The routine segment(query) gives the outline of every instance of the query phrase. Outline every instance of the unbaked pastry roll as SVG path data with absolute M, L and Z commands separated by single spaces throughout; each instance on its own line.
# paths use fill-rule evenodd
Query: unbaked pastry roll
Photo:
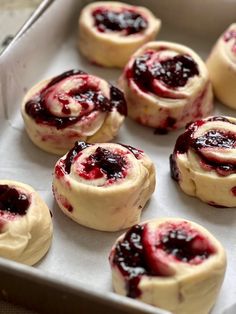
M 218 99 L 224 104 L 234 109 L 236 109 L 236 51 L 236 22 L 235 24 L 230 25 L 228 29 L 224 32 L 215 45 L 212 50 L 206 62 L 207 67 L 209 71 L 210 78 L 213 86 L 214 92 Z
M 143 44 L 154 39 L 159 31 L 161 23 L 149 10 L 143 7 L 133 6 L 119 2 L 113 2 L 94 2 L 86 6 L 82 11 L 79 20 L 79 40 L 78 44 L 81 52 L 84 56 L 94 63 L 109 67 L 123 67 L 127 62 L 132 53 L 133 53 Z
M 22 114 L 25 124 L 26 131 L 35 145 L 48 152 L 63 155 L 73 146 L 76 140 L 85 140 L 89 142 L 95 142 L 108 141 L 115 137 L 122 123 L 127 112 L 126 103 L 122 92 L 101 78 L 91 75 L 79 70 L 70 70 L 52 79 L 43 81 L 39 83 L 30 89 L 23 100 L 22 109 Z
M 200 225 L 186 220 L 170 218 L 163 218 L 161 219 L 151 220 L 140 225 L 135 225 L 125 234 L 118 238 L 110 254 L 110 263 L 112 271 L 112 279 L 115 292 L 144 302 L 164 309 L 176 314 L 208 314 L 215 302 L 223 280 L 226 267 L 226 255 L 223 246 L 217 241 L 213 235 Z
M 52 222 L 50 212 L 47 206 L 35 190 L 28 185 L 19 182 L 6 180 L 0 180 L 0 256 L 20 262 L 28 265 L 32 265 L 38 262 L 46 253 L 51 245 L 52 235 Z
M 155 128 L 157 133 L 165 133 L 171 130 L 182 128 L 188 123 L 199 118 L 207 116 L 212 110 L 212 88 L 209 79 L 208 72 L 205 65 L 199 56 L 192 50 L 185 46 L 168 42 L 150 42 L 139 49 L 130 59 L 119 81 L 119 85 L 124 92 L 128 107 L 128 116 L 140 123 L 147 126 Z
M 53 182 L 53 189 L 55 198 L 59 206 L 65 214 L 77 222 L 88 227 L 100 230 L 109 231 L 115 231 L 129 227 L 138 222 L 143 208 L 153 192 L 155 187 L 155 172 L 154 165 L 144 152 L 129 146 L 111 143 L 90 144 L 83 142 L 78 142 L 68 153 L 58 161 L 55 167 Z
M 211 205 L 218 207 L 236 207 L 236 119 L 229 117 L 214 116 L 203 120 L 199 120 L 188 126 L 185 132 L 177 139 L 174 151 L 170 158 L 171 170 L 172 178 L 176 180 L 184 192 L 189 195 L 194 196 Z

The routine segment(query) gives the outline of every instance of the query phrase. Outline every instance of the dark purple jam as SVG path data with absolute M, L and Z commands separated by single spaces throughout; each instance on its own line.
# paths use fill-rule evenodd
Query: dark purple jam
M 108 179 L 115 179 L 123 178 L 125 174 L 125 170 L 126 162 L 123 156 L 105 149 L 101 147 L 98 147 L 95 152 L 95 153 L 90 155 L 87 159 L 85 163 L 83 163 L 83 170 L 79 174 L 86 179 L 96 179 L 102 177 L 104 173 Z
M 69 174 L 71 170 L 71 166 L 73 162 L 75 157 L 77 157 L 77 156 L 80 152 L 88 147 L 92 146 L 94 144 L 90 144 L 85 142 L 78 142 L 80 141 L 76 142 L 74 147 L 67 153 L 66 158 L 64 161 L 64 166 L 65 172 Z
M 211 248 L 204 245 L 203 244 L 202 248 L 198 246 L 194 247 L 194 242 L 201 243 L 205 243 L 204 239 L 201 235 L 183 230 L 183 229 L 179 228 L 174 230 L 169 231 L 161 236 L 161 242 L 155 247 L 158 249 L 163 249 L 166 253 L 176 257 L 176 259 L 182 262 L 189 262 L 197 257 L 198 259 L 203 260 L 209 257 L 213 252 Z
M 25 215 L 30 204 L 30 203 L 29 199 L 27 195 L 18 191 L 18 190 L 7 185 L 0 185 L 0 211 L 4 212 L 8 212 L 15 215 L 21 215 L 21 216 Z
M 144 153 L 143 150 L 138 149 L 131 146 L 130 145 L 120 144 L 121 145 L 129 150 L 136 158 L 137 159 L 139 159 L 140 155 Z
M 169 158 L 170 167 L 171 175 L 172 179 L 173 179 L 178 182 L 180 179 L 180 173 L 176 163 L 175 156 L 174 154 L 171 154 Z
M 125 35 L 130 35 L 135 34 L 141 32 L 147 28 L 148 24 L 147 20 L 140 14 L 135 12 L 131 10 L 125 9 L 119 12 L 112 11 L 105 8 L 99 8 L 94 10 L 92 14 L 94 19 L 95 26 L 96 26 L 98 31 L 103 32 L 109 31 L 118 32 L 125 31 Z
M 187 153 L 188 149 L 193 149 L 197 155 L 198 154 L 201 159 L 202 163 L 206 165 L 215 170 L 218 174 L 222 176 L 226 176 L 236 172 L 236 165 L 229 162 L 225 162 L 221 160 L 212 159 L 206 157 L 202 148 L 213 148 L 211 149 L 220 148 L 233 149 L 236 145 L 236 134 L 229 132 L 225 132 L 218 130 L 211 130 L 207 132 L 198 138 L 194 138 L 194 134 L 196 130 L 204 124 L 211 121 L 220 121 L 233 124 L 235 123 L 231 122 L 226 118 L 220 116 L 216 116 L 205 120 L 199 120 L 189 125 L 184 133 L 178 137 L 177 141 L 175 146 L 173 155 L 170 156 L 170 160 L 171 174 L 172 178 L 177 181 L 179 180 L 178 170 L 176 166 L 175 157 L 176 154 L 182 154 Z
M 229 149 L 235 148 L 236 140 L 236 134 L 230 133 L 231 132 L 226 133 L 221 131 L 215 130 L 211 130 L 207 132 L 202 136 L 198 137 L 194 142 L 194 146 L 197 150 L 198 149 L 206 147 L 212 147 L 227 148 L 231 148 Z
M 153 52 L 148 52 L 142 56 L 138 57 L 134 62 L 132 69 L 132 77 L 140 89 L 157 94 L 157 90 L 153 87 L 153 80 L 157 79 L 161 81 L 169 88 L 175 89 L 176 88 L 185 86 L 189 78 L 199 74 L 198 66 L 194 60 L 190 56 L 186 55 L 178 55 L 172 58 L 165 60 L 155 62 L 150 66 L 147 65 L 147 61 L 152 57 Z
M 26 113 L 38 123 L 39 123 L 55 127 L 58 129 L 62 129 L 74 124 L 86 115 L 90 114 L 90 112 L 86 112 L 89 106 L 88 104 L 92 101 L 94 105 L 94 109 L 103 112 L 111 112 L 114 108 L 122 115 L 127 115 L 127 105 L 123 93 L 115 87 L 111 85 L 110 88 L 110 100 L 102 94 L 98 87 L 94 86 L 93 87 L 89 86 L 87 78 L 84 76 L 84 84 L 67 92 L 66 95 L 74 98 L 83 108 L 81 115 L 77 116 L 59 117 L 50 112 L 50 106 L 47 106 L 47 98 L 50 93 L 50 91 L 56 84 L 65 79 L 77 75 L 86 75 L 86 73 L 79 70 L 70 70 L 56 77 L 49 82 L 47 86 L 43 88 L 40 92 L 27 102 L 25 106 Z M 65 114 L 70 114 L 69 103 L 68 99 L 59 94 L 58 99 L 62 105 L 62 112 Z
M 135 225 L 129 229 L 122 240 L 118 242 L 114 250 L 111 255 L 111 263 L 117 266 L 119 270 L 126 280 L 127 296 L 133 298 L 137 298 L 142 294 L 138 286 L 141 279 L 142 275 L 153 276 L 170 276 L 171 274 L 163 273 L 158 266 L 158 255 L 156 255 L 157 250 L 165 251 L 169 255 L 174 256 L 178 261 L 185 262 L 192 262 L 192 264 L 198 264 L 200 263 L 214 253 L 214 249 L 210 244 L 207 239 L 200 234 L 181 223 L 181 224 L 171 226 L 167 224 L 162 231 L 157 229 L 156 238 L 152 236 L 148 239 L 147 226 L 148 225 Z
M 113 264 L 118 265 L 117 266 L 126 279 L 127 289 L 127 296 L 133 298 L 137 298 L 141 295 L 141 291 L 139 290 L 138 285 L 142 275 L 149 274 L 149 269 L 147 264 L 145 258 L 142 240 L 143 231 L 144 227 L 139 225 L 135 225 L 127 232 L 123 240 L 118 243 L 115 249 L 114 255 Z

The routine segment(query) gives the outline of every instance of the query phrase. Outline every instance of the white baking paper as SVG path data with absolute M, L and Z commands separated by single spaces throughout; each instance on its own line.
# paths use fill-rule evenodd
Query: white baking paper
M 23 122 L 20 113 L 20 107 L 23 95 L 31 86 L 40 80 L 57 75 L 66 70 L 79 68 L 88 72 L 102 77 L 114 83 L 120 74 L 120 70 L 115 70 L 97 67 L 90 64 L 78 54 L 76 46 L 77 19 L 82 1 L 70 0 L 66 1 L 57 0 L 51 6 L 35 24 L 0 58 L 0 77 L 1 81 L 0 98 L 0 130 L 1 134 L 0 151 L 1 160 L 0 165 L 0 179 L 10 179 L 22 181 L 33 186 L 42 196 L 47 203 L 53 213 L 54 235 L 52 246 L 46 257 L 34 267 L 44 272 L 66 281 L 76 282 L 80 286 L 85 286 L 92 290 L 108 292 L 112 291 L 110 270 L 108 262 L 108 255 L 113 242 L 122 232 L 111 233 L 95 231 L 81 226 L 72 221 L 63 214 L 54 201 L 51 189 L 52 173 L 57 157 L 42 151 L 32 144 L 24 130 Z M 235 314 L 236 280 L 236 209 L 220 209 L 209 206 L 194 198 L 189 197 L 182 193 L 176 183 L 170 178 L 169 167 L 169 156 L 172 151 L 177 137 L 182 131 L 174 132 L 167 135 L 154 135 L 153 130 L 139 125 L 127 118 L 116 141 L 143 149 L 152 159 L 156 165 L 157 177 L 157 185 L 155 193 L 143 212 L 142 221 L 152 218 L 167 216 L 189 219 L 203 225 L 219 239 L 226 249 L 228 257 L 228 266 L 224 283 L 217 302 L 211 314 Z M 210 51 L 212 45 L 217 37 L 235 17 L 235 11 L 231 1 L 221 1 L 214 7 L 215 1 L 211 0 L 191 2 L 187 0 L 177 1 L 170 1 L 164 0 L 150 1 L 132 1 L 136 4 L 147 4 L 162 20 L 162 28 L 159 39 L 173 41 L 187 45 L 195 49 L 204 59 Z M 216 105 L 215 113 L 235 116 L 235 112 L 221 105 Z

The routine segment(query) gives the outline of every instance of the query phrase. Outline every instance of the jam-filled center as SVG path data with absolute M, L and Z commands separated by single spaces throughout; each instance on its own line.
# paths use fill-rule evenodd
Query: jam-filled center
M 169 88 L 176 89 L 176 88 L 185 86 L 190 78 L 200 74 L 196 63 L 190 56 L 186 55 L 177 55 L 172 58 L 167 59 L 153 62 L 150 66 L 147 64 L 151 57 L 154 52 L 150 52 L 143 55 L 137 58 L 134 62 L 132 70 L 132 75 L 134 80 L 139 87 L 143 90 L 151 92 L 157 94 L 158 92 L 153 85 L 153 81 L 157 79 Z
M 96 26 L 98 31 L 102 32 L 111 31 L 116 32 L 125 31 L 125 35 L 129 35 L 141 32 L 147 28 L 148 24 L 147 20 L 140 14 L 131 10 L 125 9 L 118 12 L 106 9 L 107 8 L 99 8 L 94 10 L 92 14 L 94 19 L 95 26 Z
M 118 242 L 111 256 L 113 265 L 116 265 L 125 278 L 127 289 L 127 296 L 135 298 L 139 297 L 141 293 L 138 287 L 142 275 L 153 276 L 170 276 L 171 274 L 162 270 L 161 266 L 163 263 L 163 255 L 159 255 L 160 250 L 163 251 L 174 258 L 177 263 L 179 261 L 193 265 L 200 264 L 212 254 L 214 254 L 214 249 L 210 244 L 207 238 L 188 227 L 177 224 L 166 224 L 157 229 L 154 238 L 152 233 L 147 232 L 148 225 L 135 225 L 127 232 L 122 240 Z M 166 264 L 168 267 L 168 255 L 166 258 Z
M 180 177 L 178 168 L 176 162 L 176 156 L 179 154 L 183 154 L 188 153 L 189 149 L 193 149 L 196 154 L 200 157 L 201 161 L 200 165 L 203 169 L 214 170 L 221 176 L 227 176 L 236 172 L 236 167 L 235 163 L 227 159 L 227 155 L 225 155 L 225 158 L 220 158 L 216 155 L 204 154 L 204 148 L 207 148 L 213 151 L 219 149 L 234 149 L 236 146 L 236 134 L 227 130 L 227 124 L 231 125 L 231 124 L 235 125 L 235 123 L 231 121 L 224 117 L 219 116 L 215 116 L 207 119 L 208 120 L 199 120 L 189 125 L 184 133 L 177 139 L 173 155 L 170 156 L 171 175 L 174 180 L 179 181 Z M 206 132 L 201 136 L 194 138 L 194 133 L 206 123 L 216 121 L 227 123 L 225 126 L 225 131 L 221 130 L 213 129 Z
M 156 248 L 164 250 L 168 254 L 174 256 L 178 260 L 184 262 L 188 262 L 192 261 L 197 258 L 197 262 L 208 258 L 212 251 L 205 243 L 203 236 L 200 235 L 194 232 L 189 233 L 184 230 L 180 228 L 175 230 L 171 230 L 163 234 L 161 237 L 160 243 L 156 245 Z
M 1 214 L 8 213 L 15 215 L 21 215 L 21 216 L 25 215 L 30 204 L 29 198 L 26 194 L 19 191 L 18 190 L 7 185 L 0 185 L 0 210 Z
M 218 130 L 210 130 L 201 136 L 195 139 L 194 143 L 194 147 L 200 149 L 205 147 L 220 148 L 227 148 L 231 149 L 235 147 L 236 143 L 236 135 L 233 133 L 220 131 Z
M 124 178 L 127 172 L 125 171 L 127 163 L 126 162 L 124 156 L 114 152 L 108 150 L 101 147 L 98 147 L 93 154 L 88 157 L 85 162 L 82 163 L 82 168 L 79 173 L 80 176 L 86 179 L 97 179 L 106 176 L 107 179 L 115 179 L 113 180 Z

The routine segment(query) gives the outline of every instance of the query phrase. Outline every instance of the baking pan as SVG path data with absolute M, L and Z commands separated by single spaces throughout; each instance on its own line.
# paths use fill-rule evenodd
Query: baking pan
M 54 237 L 50 252 L 33 268 L 0 258 L 0 297 L 47 313 L 138 313 L 165 313 L 160 310 L 131 299 L 119 296 L 112 292 L 111 277 L 108 260 L 109 251 L 114 241 L 122 232 L 109 233 L 96 231 L 80 226 L 63 215 L 54 201 L 51 190 L 52 173 L 57 157 L 41 151 L 31 143 L 25 132 L 19 108 L 24 94 L 34 84 L 42 79 L 54 76 L 66 70 L 78 68 L 102 77 L 114 83 L 122 71 L 97 67 L 89 63 L 78 54 L 76 46 L 77 20 L 80 10 L 88 1 L 58 0 L 51 2 L 45 1 L 35 20 L 27 26 L 0 57 L 0 130 L 1 134 L 0 153 L 1 157 L 0 177 L 22 181 L 33 186 L 42 196 L 53 213 Z M 127 119 L 116 141 L 144 149 L 154 161 L 157 171 L 157 187 L 155 193 L 143 212 L 142 220 L 163 216 L 178 217 L 192 220 L 203 225 L 219 239 L 227 250 L 228 258 L 228 266 L 224 283 L 217 302 L 212 314 L 235 314 L 236 276 L 234 266 L 236 262 L 235 246 L 236 230 L 236 209 L 218 209 L 207 205 L 182 193 L 171 179 L 169 173 L 168 157 L 172 150 L 179 131 L 162 136 L 154 134 L 152 129 L 145 128 Z M 127 1 L 129 3 L 148 6 L 162 21 L 162 29 L 158 38 L 185 44 L 196 50 L 203 58 L 207 56 L 215 40 L 234 19 L 236 15 L 236 1 L 219 1 L 211 0 L 199 1 L 177 0 L 141 1 Z M 235 112 L 216 103 L 215 113 L 235 116 Z

